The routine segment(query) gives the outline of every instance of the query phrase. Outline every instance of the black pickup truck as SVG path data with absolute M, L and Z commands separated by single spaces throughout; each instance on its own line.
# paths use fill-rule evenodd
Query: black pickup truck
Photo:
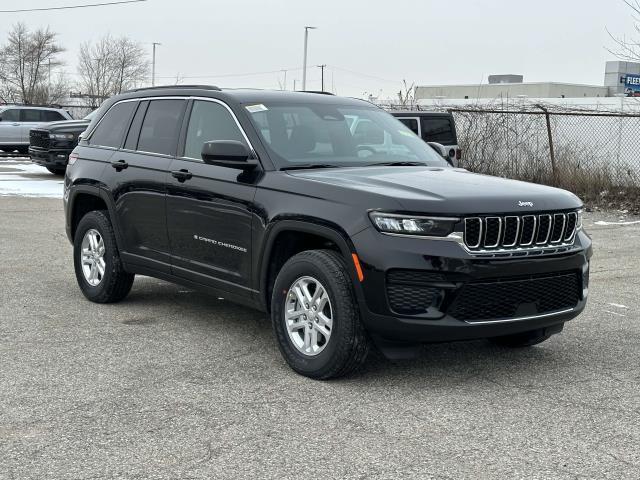
M 32 161 L 46 168 L 52 173 L 58 175 L 64 175 L 68 161 L 69 155 L 78 143 L 79 135 L 84 132 L 90 123 L 93 113 L 91 113 L 83 119 L 79 120 L 62 121 L 45 124 L 40 127 L 31 129 L 29 137 L 29 155 Z

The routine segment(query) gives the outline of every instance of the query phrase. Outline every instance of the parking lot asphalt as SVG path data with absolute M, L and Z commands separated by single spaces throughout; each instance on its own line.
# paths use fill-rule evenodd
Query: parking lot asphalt
M 359 373 L 338 381 L 318 382 L 294 374 L 281 359 L 266 315 L 185 288 L 146 277 L 137 278 L 129 298 L 116 305 L 96 305 L 85 300 L 76 285 L 72 267 L 72 251 L 64 232 L 61 200 L 0 195 L 0 479 L 168 478 L 173 479 L 337 478 L 469 478 L 558 478 L 639 479 L 640 471 L 640 223 L 620 224 L 616 214 L 588 214 L 584 223 L 594 242 L 589 306 L 583 315 L 567 324 L 563 333 L 534 348 L 515 350 L 495 347 L 485 341 L 429 345 L 420 359 L 394 363 L 374 355 Z

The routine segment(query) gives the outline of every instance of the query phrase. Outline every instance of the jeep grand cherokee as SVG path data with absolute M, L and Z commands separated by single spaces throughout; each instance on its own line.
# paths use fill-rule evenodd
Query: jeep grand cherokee
M 349 373 L 364 361 L 372 344 L 393 357 L 413 354 L 422 343 L 487 338 L 506 346 L 529 346 L 548 339 L 585 308 L 592 243 L 581 227 L 581 201 L 571 193 L 554 188 L 476 174 L 452 167 L 401 122 L 365 101 L 312 93 L 221 89 L 215 87 L 183 86 L 133 90 L 106 101 L 69 159 L 64 192 L 67 234 L 74 246 L 75 273 L 82 293 L 93 302 L 115 302 L 127 297 L 136 274 L 149 275 L 199 289 L 269 312 L 282 356 L 295 371 L 312 378 L 325 379 Z M 349 126 L 366 119 L 370 128 L 354 131 Z

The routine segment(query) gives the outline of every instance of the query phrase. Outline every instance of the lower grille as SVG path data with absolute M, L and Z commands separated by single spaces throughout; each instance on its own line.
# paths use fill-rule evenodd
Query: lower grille
M 395 313 L 406 315 L 418 315 L 424 313 L 433 305 L 441 299 L 441 289 L 430 285 L 430 282 L 443 282 L 444 278 L 441 274 L 425 271 L 396 269 L 388 272 L 387 277 L 387 295 L 390 307 Z
M 50 143 L 49 132 L 45 130 L 30 130 L 30 146 L 45 149 L 49 149 Z
M 515 279 L 498 279 L 467 283 L 461 289 L 448 311 L 450 315 L 459 320 L 471 322 L 477 321 L 500 320 L 532 315 L 538 315 L 572 308 L 577 305 L 580 299 L 580 278 L 578 272 L 570 272 L 558 274 Z

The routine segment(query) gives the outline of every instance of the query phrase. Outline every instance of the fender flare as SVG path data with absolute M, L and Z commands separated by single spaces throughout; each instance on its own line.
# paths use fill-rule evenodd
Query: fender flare
M 347 233 L 340 226 L 312 217 L 299 218 L 295 219 L 274 219 L 267 227 L 264 237 L 263 246 L 258 255 L 257 270 L 259 282 L 258 289 L 260 293 L 260 303 L 264 306 L 268 305 L 267 292 L 268 272 L 269 260 L 272 254 L 275 241 L 279 234 L 285 231 L 289 231 L 313 234 L 326 238 L 337 245 L 346 263 L 348 272 L 355 287 L 358 283 L 354 264 L 349 260 L 356 249 Z M 359 288 L 355 288 L 357 297 L 361 295 Z

